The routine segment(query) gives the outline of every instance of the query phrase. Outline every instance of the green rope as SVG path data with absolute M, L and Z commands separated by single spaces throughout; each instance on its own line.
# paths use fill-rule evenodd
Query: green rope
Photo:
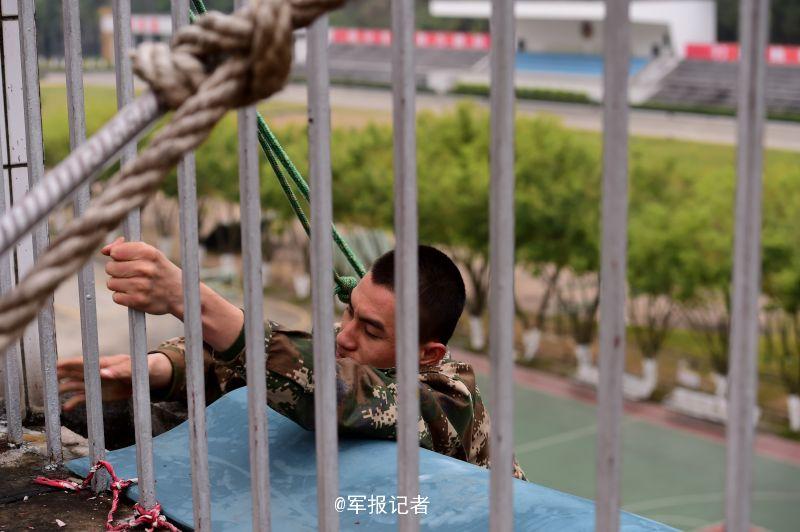
M 291 206 L 295 214 L 300 221 L 307 235 L 310 235 L 310 225 L 307 217 L 289 184 L 280 167 L 274 153 L 268 146 L 264 146 L 262 137 L 260 131 L 258 136 L 264 152 L 276 176 L 280 185 L 288 199 Z M 342 297 L 340 292 L 346 289 L 346 282 L 342 281 L 343 278 L 334 270 L 334 279 L 336 283 L 336 293 L 342 302 L 347 303 Z M 347 296 L 349 301 L 349 290 L 347 290 Z
M 352 291 L 359 282 L 358 278 L 350 276 L 343 276 L 339 278 L 340 282 L 336 287 L 334 292 L 341 302 L 347 304 L 350 302 L 350 296 Z
M 257 112 L 258 141 L 282 189 L 288 200 L 293 211 L 301 223 L 306 233 L 310 237 L 310 225 L 307 217 L 280 166 L 284 169 L 295 184 L 306 201 L 310 203 L 310 192 L 308 184 L 298 170 L 266 123 L 262 115 Z M 333 224 L 332 233 L 335 242 L 359 277 L 366 275 L 366 270 L 351 248 Z M 337 285 L 335 291 L 340 300 L 345 303 L 349 302 L 349 295 L 358 281 L 357 277 L 341 276 L 334 270 L 334 279 Z M 193 23 L 198 14 L 205 14 L 207 10 L 202 0 L 191 0 L 190 19 Z
M 273 152 L 286 170 L 299 189 L 306 201 L 310 201 L 309 186 L 296 168 L 277 139 L 267 125 L 260 113 L 257 113 L 257 123 L 259 132 L 267 142 L 267 148 L 262 142 L 262 148 L 266 153 L 268 149 Z M 334 225 L 332 231 L 333 239 L 359 277 L 363 277 L 367 273 L 364 267 L 350 247 L 338 231 Z

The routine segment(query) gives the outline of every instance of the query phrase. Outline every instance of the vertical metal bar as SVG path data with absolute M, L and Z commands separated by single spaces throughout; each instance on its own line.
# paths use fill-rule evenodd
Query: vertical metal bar
M 316 436 L 318 529 L 325 532 L 338 531 L 338 517 L 334 505 L 338 492 L 338 458 L 337 421 L 333 319 L 332 241 L 329 234 L 332 221 L 332 196 L 330 152 L 330 117 L 328 56 L 328 16 L 321 16 L 311 25 L 308 32 L 308 59 L 309 69 L 308 90 L 309 144 L 311 183 L 311 258 L 313 321 L 314 340 L 313 345 L 315 383 L 315 432 Z
M 269 511 L 269 469 L 267 423 L 267 394 L 265 378 L 266 360 L 263 344 L 264 334 L 264 314 L 262 272 L 262 250 L 260 190 L 256 136 L 256 110 L 254 105 L 238 111 L 239 124 L 240 198 L 242 209 L 242 234 L 245 312 L 246 358 L 248 370 L 248 394 L 251 482 L 254 530 L 270 530 Z
M 492 466 L 490 482 L 490 529 L 494 531 L 511 531 L 513 527 L 513 492 L 512 475 L 513 453 L 513 387 L 508 384 L 513 381 L 514 265 L 514 113 L 515 29 L 514 2 L 510 0 L 492 0 L 491 28 L 491 155 L 490 228 L 490 260 L 491 270 L 489 310 L 490 314 L 491 402 L 494 412 L 491 434 L 490 458 Z
M 210 493 L 207 436 L 205 409 L 206 405 L 204 378 L 203 344 L 200 295 L 198 220 L 196 189 L 195 157 L 193 152 L 184 156 L 178 166 L 178 186 L 180 210 L 182 274 L 184 311 L 183 316 L 186 345 L 187 410 L 190 430 L 189 449 L 191 459 L 193 518 L 195 531 L 211 531 Z M 189 0 L 172 0 L 172 22 L 173 32 L 189 23 Z
M 24 405 L 21 377 L 22 373 L 21 355 L 19 342 L 14 342 L 2 355 L 4 364 L 0 368 L 3 378 L 7 426 L 7 438 L 10 443 L 21 444 L 23 440 L 22 421 Z M 6 96 L 9 87 L 7 68 L 13 61 L 10 48 L 4 42 L 0 64 L 0 100 L 2 104 L 2 116 L 0 122 L 0 158 L 4 165 L 11 163 L 11 135 L 7 124 L 11 119 L 12 105 Z M 7 294 L 14 286 L 13 262 L 13 252 L 0 256 L 0 292 Z M 11 208 L 11 195 L 10 190 L 11 172 L 4 167 L 0 184 L 0 215 Z M 5 41 L 8 37 L 5 28 L 18 23 L 11 18 L 17 14 L 14 3 L 8 6 L 0 2 L 0 13 L 3 17 L 1 38 Z
M 84 379 L 86 391 L 86 409 L 90 459 L 92 463 L 105 458 L 105 451 L 101 385 L 99 371 L 99 350 L 95 290 L 94 268 L 90 261 L 78 273 L 78 296 L 81 320 L 81 332 L 84 367 Z M 62 0 L 65 63 L 67 90 L 68 112 L 70 128 L 70 144 L 72 151 L 85 141 L 86 135 L 84 97 L 82 74 L 83 62 L 82 58 L 79 4 L 69 0 Z M 76 193 L 73 210 L 76 217 L 80 217 L 88 207 L 90 200 L 89 184 L 79 187 Z M 93 487 L 98 490 L 106 487 L 96 482 Z
M 418 376 L 419 372 L 418 271 L 418 239 L 415 119 L 415 91 L 414 44 L 415 10 L 413 0 L 395 0 L 392 4 L 392 65 L 394 144 L 394 183 L 395 205 L 394 222 L 397 241 L 395 261 L 396 327 L 397 334 L 396 361 L 398 372 L 398 433 L 398 495 L 409 501 L 419 494 L 419 438 L 418 434 L 419 402 Z M 419 530 L 419 518 L 412 513 L 399 515 L 399 530 L 409 532 Z
M 16 205 L 14 198 L 20 198 L 27 193 L 29 184 L 25 103 L 24 99 L 23 62 L 20 23 L 18 15 L 18 1 L 8 0 L 2 4 L 3 11 L 2 30 L 3 59 L 0 64 L 3 74 L 3 93 L 5 110 L 4 135 L 6 162 L 12 166 L 5 171 L 7 199 L 12 208 Z M 37 338 L 38 330 L 32 323 L 26 327 L 20 343 L 21 393 L 20 400 L 21 416 L 26 416 L 30 405 L 39 408 L 43 403 L 43 394 L 41 374 L 41 360 Z M 33 265 L 33 235 L 29 233 L 16 241 L 12 258 L 12 283 L 16 283 L 18 275 L 24 275 Z
M 150 401 L 145 323 L 145 315 L 141 312 L 129 310 L 130 347 L 133 369 L 133 398 L 139 487 L 141 495 L 139 502 L 146 508 L 151 508 L 156 502 L 152 450 L 152 429 L 150 407 Z M 112 7 L 114 26 L 114 47 L 117 97 L 118 109 L 133 101 L 133 82 L 131 64 L 128 52 L 132 45 L 130 18 L 130 0 L 112 0 Z M 127 241 L 141 240 L 140 212 L 137 210 L 130 213 L 124 224 L 124 233 Z M 123 150 L 121 164 L 125 164 L 136 156 L 136 143 L 132 143 Z
M 604 118 L 603 143 L 602 235 L 600 289 L 600 341 L 598 403 L 598 429 L 596 463 L 596 529 L 600 531 L 616 531 L 619 527 L 621 453 L 622 389 L 626 342 L 624 317 L 626 277 L 628 178 L 628 92 L 630 41 L 629 0 L 606 0 L 604 56 Z
M 266 382 L 264 378 L 266 371 L 266 354 L 264 348 L 264 312 L 262 270 L 262 248 L 259 164 L 257 144 L 256 106 L 249 106 L 238 111 L 239 170 L 243 261 L 245 316 L 245 335 L 248 395 L 250 468 L 251 472 L 251 490 L 253 505 L 253 530 L 270 531 L 269 467 L 267 414 L 266 410 L 267 400 Z M 235 8 L 240 8 L 246 3 L 242 0 L 237 0 Z
M 38 59 L 36 46 L 35 5 L 34 0 L 18 0 L 20 32 L 20 41 L 23 63 L 24 106 L 25 110 L 27 156 L 28 162 L 28 179 L 27 188 L 35 186 L 44 176 L 44 162 L 40 99 L 39 94 Z M 42 373 L 43 399 L 48 457 L 51 463 L 62 463 L 62 454 L 60 424 L 60 409 L 56 368 L 57 359 L 53 302 L 51 295 L 38 315 L 38 348 Z M 49 243 L 48 224 L 46 220 L 36 226 L 32 233 L 33 261 L 46 249 Z
M 3 388 L 6 411 L 7 435 L 7 442 L 14 444 L 21 444 L 23 440 L 20 397 L 20 380 L 21 370 L 19 346 L 18 342 L 14 342 L 3 354 Z M 10 257 L 0 257 L 0 293 L 5 294 L 10 291 L 13 285 L 11 265 Z M 5 201 L 4 196 L 0 201 Z
M 21 366 L 19 342 L 15 342 L 2 354 L 3 360 L 3 388 L 6 411 L 7 433 L 7 442 L 20 445 L 23 441 L 21 399 Z M 13 284 L 13 253 L 5 255 L 0 255 L 0 294 L 5 294 L 11 291 Z M 10 207 L 10 194 L 8 190 L 10 175 L 4 168 L 0 185 L 0 215 L 4 214 Z M 8 141 L 6 135 L 5 120 L 1 121 L 0 126 L 3 147 L 0 159 L 4 165 L 7 159 L 6 152 Z M 5 99 L 0 90 L 4 116 L 8 111 L 5 104 Z
M 752 473 L 755 432 L 755 409 L 757 398 L 757 368 L 759 333 L 759 299 L 761 283 L 761 267 L 760 246 L 763 158 L 763 139 L 765 112 L 765 51 L 768 34 L 769 0 L 742 0 L 740 4 L 740 40 L 741 50 L 739 74 L 737 184 L 730 343 L 729 393 L 727 435 L 726 515 L 725 529 L 734 532 L 750 530 L 751 496 L 753 477 Z

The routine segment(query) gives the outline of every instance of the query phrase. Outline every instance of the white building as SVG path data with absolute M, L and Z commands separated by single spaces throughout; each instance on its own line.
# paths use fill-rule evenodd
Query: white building
M 565 90 L 585 94 L 596 101 L 602 98 L 603 49 L 605 2 L 598 0 L 525 1 L 517 0 L 515 5 L 517 48 L 516 86 L 523 87 Z M 687 47 L 691 44 L 716 42 L 716 5 L 714 0 L 632 0 L 630 7 L 631 31 L 631 57 L 629 95 L 632 103 L 644 102 L 658 89 L 660 82 L 686 55 Z M 490 18 L 492 3 L 488 0 L 432 0 L 429 8 L 432 15 L 439 17 L 470 18 Z M 487 62 L 468 72 L 441 74 L 437 77 L 447 80 L 437 85 L 464 83 L 485 84 L 489 82 Z
M 515 2 L 516 28 L 520 51 L 533 51 L 602 54 L 603 45 L 605 3 L 599 0 L 589 1 L 522 1 Z M 680 58 L 684 57 L 687 45 L 691 43 L 712 43 L 716 41 L 716 4 L 714 0 L 632 0 L 630 9 L 632 40 L 632 54 L 637 57 L 648 58 L 668 51 Z M 430 14 L 440 17 L 475 18 L 490 18 L 492 3 L 488 0 L 432 0 L 430 4 Z

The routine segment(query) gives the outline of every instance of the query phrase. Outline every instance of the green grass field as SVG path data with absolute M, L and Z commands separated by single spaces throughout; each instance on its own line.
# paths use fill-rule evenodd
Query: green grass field
M 685 530 L 693 530 L 722 521 L 724 516 L 725 446 L 686 432 L 662 427 L 627 415 L 623 422 L 622 492 L 624 509 Z M 516 385 L 515 398 L 515 449 L 518 460 L 532 482 L 591 499 L 595 496 L 595 473 L 596 411 L 594 407 L 574 400 L 556 397 Z M 800 467 L 758 455 L 755 462 L 755 483 L 753 495 L 753 524 L 775 531 L 795 531 L 800 520 Z M 488 401 L 490 389 L 488 376 L 483 375 L 478 378 L 484 398 Z
M 643 137 L 632 137 L 630 149 L 653 161 L 674 159 L 680 170 L 692 174 L 724 173 L 733 176 L 735 167 L 735 147 Z M 68 130 L 66 92 L 64 87 L 52 85 L 41 88 L 42 110 L 45 143 L 53 146 L 59 142 L 68 147 Z M 85 86 L 87 130 L 93 132 L 116 112 L 116 97 L 114 87 Z M 305 110 L 303 106 L 268 101 L 258 107 L 268 123 L 278 125 L 287 122 L 287 117 L 304 116 Z M 765 178 L 784 172 L 787 168 L 800 166 L 800 153 L 771 150 L 767 150 L 765 158 Z M 599 133 L 575 131 L 574 134 L 593 144 L 599 153 L 602 138 Z M 377 122 L 385 123 L 391 121 L 391 111 L 381 112 L 368 111 L 363 114 Z M 54 155 L 55 163 L 66 154 L 60 152 Z M 346 113 L 352 115 L 354 111 L 347 108 Z M 353 124 L 359 124 L 364 120 L 355 120 Z M 334 116 L 334 126 L 338 123 Z

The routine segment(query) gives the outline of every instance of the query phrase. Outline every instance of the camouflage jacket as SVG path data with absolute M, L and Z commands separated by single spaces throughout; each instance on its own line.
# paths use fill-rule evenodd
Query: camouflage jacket
M 419 437 L 421 447 L 484 467 L 489 467 L 489 417 L 476 384 L 474 372 L 469 364 L 452 360 L 448 356 L 437 365 L 420 367 L 419 378 L 420 412 Z M 338 431 L 339 435 L 396 440 L 396 402 L 397 386 L 395 369 L 377 369 L 346 358 L 337 358 L 336 363 Z M 311 335 L 304 332 L 286 330 L 271 322 L 266 325 L 268 405 L 310 431 L 314 426 L 314 386 Z M 246 385 L 244 340 L 242 334 L 235 344 L 223 354 L 204 345 L 205 389 L 207 402 L 211 403 L 225 393 Z M 153 394 L 153 400 L 186 401 L 185 349 L 184 338 L 175 338 L 160 345 L 154 352 L 163 352 L 169 359 L 174 370 L 169 388 Z M 513 467 L 514 477 L 526 480 L 524 473 L 514 459 Z

